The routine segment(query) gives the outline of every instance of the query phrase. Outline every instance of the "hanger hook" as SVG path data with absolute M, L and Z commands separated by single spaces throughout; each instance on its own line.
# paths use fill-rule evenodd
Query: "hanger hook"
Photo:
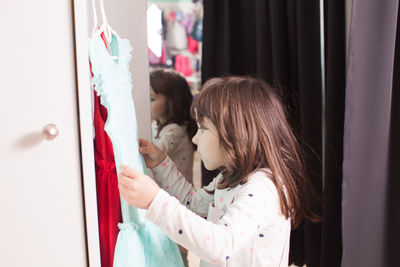
M 97 14 L 96 9 L 95 0 L 90 1 L 92 2 L 93 12 L 93 25 L 92 36 L 93 36 L 97 28 Z
M 104 26 L 104 33 L 107 40 L 109 43 L 111 40 L 111 32 L 112 32 L 111 28 L 108 24 L 105 12 L 104 5 L 104 1 L 102 0 L 100 0 L 100 4 L 101 12 Z

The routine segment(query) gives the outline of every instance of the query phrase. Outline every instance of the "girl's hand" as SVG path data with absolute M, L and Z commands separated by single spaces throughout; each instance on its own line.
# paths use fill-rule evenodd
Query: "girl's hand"
M 122 197 L 126 202 L 132 206 L 143 209 L 147 209 L 160 189 L 160 187 L 148 176 L 144 174 L 139 172 L 134 169 L 127 166 L 120 166 L 121 171 L 118 175 L 118 186 L 120 193 Z
M 166 156 L 166 154 L 164 153 L 159 149 L 152 143 L 144 139 L 139 138 L 139 151 L 143 156 L 147 167 L 149 168 L 153 168 L 157 166 L 163 161 L 165 160 Z

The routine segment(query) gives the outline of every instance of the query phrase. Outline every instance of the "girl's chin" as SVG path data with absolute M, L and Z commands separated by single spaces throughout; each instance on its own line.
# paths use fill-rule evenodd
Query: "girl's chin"
M 206 169 L 210 171 L 213 171 L 222 167 L 223 166 L 217 166 L 214 164 L 215 165 L 211 164 L 211 165 L 206 161 L 205 161 L 200 153 L 201 152 L 197 152 L 199 153 L 199 157 L 203 164 Z
M 204 166 L 207 170 L 212 171 L 217 169 L 220 167 L 214 166 L 210 166 L 203 161 Z

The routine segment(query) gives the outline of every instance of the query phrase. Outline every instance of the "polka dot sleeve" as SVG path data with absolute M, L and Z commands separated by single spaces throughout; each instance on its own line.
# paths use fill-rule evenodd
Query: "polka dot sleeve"
M 207 193 L 205 189 L 212 191 L 214 188 L 214 181 L 207 187 L 203 188 L 197 191 L 192 184 L 187 181 L 180 171 L 179 172 L 174 162 L 167 156 L 165 160 L 160 164 L 156 167 L 151 169 L 153 173 L 155 180 L 161 188 L 168 192 L 171 196 L 175 197 L 181 203 L 189 209 L 201 216 L 206 217 L 207 215 L 209 205 L 213 199 L 213 196 Z
M 168 125 L 167 125 L 162 129 L 158 138 L 153 138 L 153 143 L 165 153 L 167 154 L 174 153 L 179 144 L 180 138 L 183 134 L 185 134 L 182 129 L 176 124 L 170 124 Z

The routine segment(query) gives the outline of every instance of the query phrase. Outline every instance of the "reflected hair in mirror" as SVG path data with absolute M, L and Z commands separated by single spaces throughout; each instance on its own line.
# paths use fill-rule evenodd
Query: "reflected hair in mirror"
M 190 139 L 194 136 L 197 129 L 196 123 L 190 115 L 190 108 L 192 103 L 193 97 L 187 81 L 181 74 L 174 70 L 170 69 L 155 69 L 150 74 L 150 86 L 156 94 L 160 94 L 166 97 L 167 103 L 166 102 L 165 119 L 163 122 L 157 121 L 158 128 L 157 137 L 164 126 L 173 123 L 180 125 L 187 123 L 187 132 Z

